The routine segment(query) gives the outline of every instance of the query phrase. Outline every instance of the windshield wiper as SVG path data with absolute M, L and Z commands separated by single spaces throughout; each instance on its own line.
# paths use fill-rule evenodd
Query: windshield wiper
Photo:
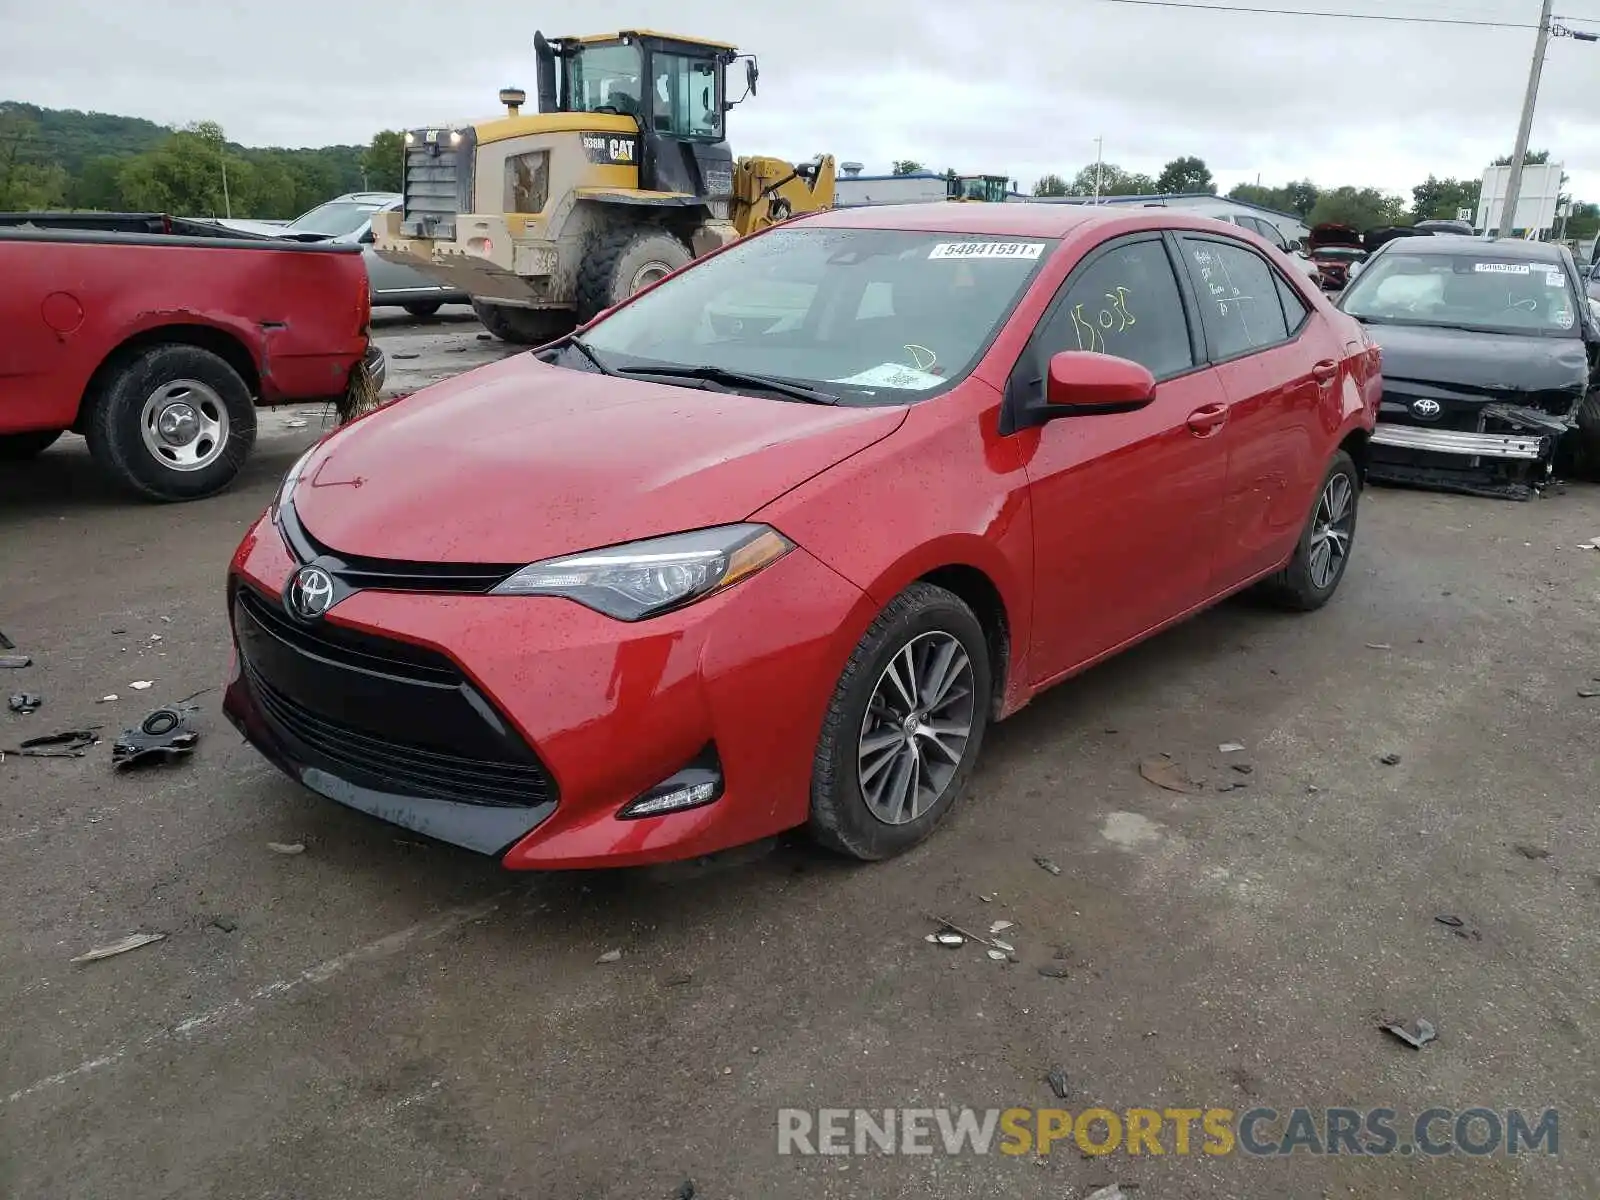
M 610 376 L 617 376 L 619 372 L 602 361 L 596 352 L 582 339 L 574 333 L 569 335 L 562 339 L 563 344 L 570 346 L 575 349 L 599 371 L 603 374 Z
M 698 379 L 733 387 L 753 387 L 795 400 L 826 405 L 838 405 L 838 395 L 767 375 L 739 371 L 713 365 L 691 366 L 659 365 L 655 366 L 633 366 L 618 368 L 616 373 L 630 375 L 653 375 L 668 378 Z

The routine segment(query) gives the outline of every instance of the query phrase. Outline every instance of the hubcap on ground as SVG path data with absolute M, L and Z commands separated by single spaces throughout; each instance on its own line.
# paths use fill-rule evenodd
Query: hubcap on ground
M 634 274 L 631 281 L 628 294 L 632 294 L 662 278 L 672 270 L 671 265 L 658 261 L 652 261 L 641 266 Z
M 206 384 L 192 380 L 175 380 L 162 385 L 148 397 L 141 411 L 140 428 L 143 444 L 152 457 L 169 469 L 188 472 L 202 469 L 216 460 L 228 442 L 229 420 L 226 406 L 220 396 Z
M 1324 487 L 1315 512 L 1308 565 L 1312 583 L 1320 590 L 1328 588 L 1337 579 L 1349 551 L 1352 536 L 1354 515 L 1353 486 L 1347 474 L 1340 473 L 1332 476 Z
M 977 700 L 971 661 L 960 641 L 946 632 L 921 633 L 900 649 L 881 673 L 869 702 L 858 744 L 858 783 L 870 812 L 885 824 L 900 825 L 917 819 L 940 801 L 960 765 L 970 738 Z

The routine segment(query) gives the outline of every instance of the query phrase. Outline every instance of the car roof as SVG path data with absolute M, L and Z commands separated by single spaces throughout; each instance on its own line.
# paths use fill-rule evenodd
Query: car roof
M 913 231 L 997 236 L 1062 238 L 1095 232 L 1104 234 L 1166 228 L 1214 231 L 1221 227 L 1237 234 L 1239 227 L 1199 214 L 1176 209 L 1131 209 L 1120 206 L 1034 204 L 1025 201 L 1012 203 L 964 203 L 937 201 L 919 204 L 857 206 L 823 210 L 797 218 L 797 222 L 809 226 Z
M 1427 236 L 1395 239 L 1387 245 L 1397 246 L 1408 254 L 1438 255 L 1472 253 L 1516 260 L 1551 262 L 1561 262 L 1561 248 L 1558 244 L 1537 242 L 1514 238 L 1502 239 L 1487 239 L 1474 236 L 1449 234 L 1434 234 Z

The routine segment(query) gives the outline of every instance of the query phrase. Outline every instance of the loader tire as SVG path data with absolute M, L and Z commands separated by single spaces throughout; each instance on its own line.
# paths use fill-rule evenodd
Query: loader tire
M 602 231 L 591 243 L 579 268 L 576 287 L 579 324 L 584 323 L 662 277 L 688 263 L 694 257 L 690 248 L 674 235 L 656 227 L 622 226 Z
M 476 315 L 487 331 L 500 340 L 519 345 L 538 346 L 553 340 L 570 331 L 573 325 L 573 317 L 569 311 L 529 309 L 474 300 L 472 305 Z

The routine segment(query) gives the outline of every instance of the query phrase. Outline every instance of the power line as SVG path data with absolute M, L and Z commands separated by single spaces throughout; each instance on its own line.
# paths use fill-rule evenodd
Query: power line
M 1539 25 L 1532 23 L 1474 19 L 1373 14 L 1320 10 L 1290 9 L 1193 2 L 1189 0 L 1100 0 L 1100 2 L 1139 6 L 1191 10 L 1313 17 L 1436 25 L 1461 26 L 1508 29 L 1538 29 Z

